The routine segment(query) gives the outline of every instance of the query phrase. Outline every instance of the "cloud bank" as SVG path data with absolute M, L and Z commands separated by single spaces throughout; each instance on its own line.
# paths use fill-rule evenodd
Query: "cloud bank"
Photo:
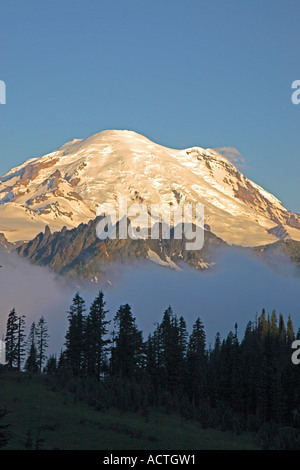
M 214 342 L 215 334 L 219 331 L 223 337 L 227 335 L 237 321 L 239 334 L 242 335 L 248 321 L 254 321 L 256 313 L 260 313 L 263 307 L 268 313 L 275 309 L 286 317 L 291 313 L 295 329 L 300 326 L 300 278 L 296 277 L 293 266 L 286 263 L 282 272 L 274 272 L 259 260 L 236 249 L 231 249 L 223 253 L 215 270 L 210 272 L 200 273 L 185 265 L 180 273 L 148 262 L 131 266 L 115 266 L 118 273 L 114 287 L 103 288 L 111 320 L 120 305 L 126 303 L 130 304 L 138 325 L 144 332 L 146 337 L 155 327 L 155 323 L 161 321 L 164 310 L 170 305 L 178 316 L 183 315 L 187 322 L 190 331 L 196 318 L 200 316 L 205 326 L 208 344 Z M 49 352 L 59 352 L 63 345 L 67 324 L 67 311 L 77 289 L 86 301 L 88 307 L 102 286 L 86 282 L 76 283 L 62 279 L 45 268 L 37 267 L 13 255 L 0 254 L 0 289 L 1 295 L 0 318 L 0 337 L 4 334 L 7 317 L 10 310 L 15 307 L 18 314 L 25 314 L 27 326 L 43 314 L 49 326 L 50 342 Z

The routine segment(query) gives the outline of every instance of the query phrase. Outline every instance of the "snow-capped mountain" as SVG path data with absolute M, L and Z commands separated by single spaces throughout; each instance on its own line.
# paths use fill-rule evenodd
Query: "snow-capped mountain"
M 48 224 L 53 233 L 63 227 L 72 228 L 95 218 L 98 205 L 109 204 L 118 205 L 118 197 L 127 197 L 129 203 L 142 203 L 150 207 L 151 204 L 167 204 L 174 207 L 188 203 L 203 203 L 205 208 L 205 228 L 228 243 L 244 246 L 255 246 L 269 244 L 281 239 L 290 238 L 300 241 L 300 215 L 287 211 L 278 199 L 247 178 L 231 163 L 223 156 L 214 150 L 195 147 L 183 150 L 170 149 L 152 142 L 143 136 L 131 131 L 112 130 L 99 133 L 83 140 L 74 139 L 53 152 L 42 157 L 31 159 L 11 170 L 0 178 L 0 230 L 10 242 L 33 239 Z

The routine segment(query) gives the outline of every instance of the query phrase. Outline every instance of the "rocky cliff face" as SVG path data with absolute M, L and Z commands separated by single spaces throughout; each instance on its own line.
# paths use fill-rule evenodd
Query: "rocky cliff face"
M 44 232 L 37 235 L 33 240 L 18 247 L 17 252 L 20 257 L 26 258 L 33 263 L 42 266 L 47 266 L 60 274 L 76 278 L 86 278 L 97 281 L 99 278 L 103 278 L 108 271 L 110 266 L 120 263 L 133 263 L 143 261 L 151 262 L 177 270 L 181 269 L 181 263 L 186 263 L 201 271 L 209 269 L 215 264 L 218 254 L 218 249 L 227 246 L 223 241 L 210 232 L 205 231 L 204 244 L 201 250 L 191 251 L 186 250 L 186 239 L 175 240 L 172 236 L 170 240 L 160 239 L 156 240 L 146 239 L 133 240 L 129 238 L 125 240 L 116 239 L 116 240 L 107 239 L 103 241 L 96 237 L 96 227 L 99 217 L 86 224 L 81 224 L 77 228 L 69 230 L 65 228 L 60 232 L 51 233 L 50 228 L 46 227 Z

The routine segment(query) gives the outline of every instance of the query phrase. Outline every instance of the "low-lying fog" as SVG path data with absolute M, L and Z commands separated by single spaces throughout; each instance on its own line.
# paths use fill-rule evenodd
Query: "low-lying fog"
M 281 272 L 274 272 L 259 260 L 235 249 L 231 249 L 223 253 L 214 271 L 200 273 L 185 265 L 180 272 L 156 265 L 149 261 L 135 266 L 115 266 L 113 271 L 118 272 L 114 287 L 103 288 L 109 312 L 108 318 L 113 318 L 120 304 L 130 303 L 138 325 L 144 332 L 144 338 L 155 328 L 155 323 L 161 321 L 164 310 L 170 305 L 178 316 L 183 315 L 187 322 L 189 330 L 198 315 L 204 322 L 208 343 L 214 343 L 215 334 L 219 331 L 223 337 L 227 335 L 237 321 L 239 334 L 243 334 L 247 322 L 255 320 L 255 314 L 260 313 L 263 306 L 268 313 L 275 309 L 287 318 L 288 314 L 292 314 L 295 330 L 300 326 L 300 278 L 295 276 L 295 269 L 286 261 Z M 67 324 L 67 311 L 77 290 L 85 300 L 88 308 L 101 286 L 94 283 L 81 282 L 77 283 L 61 278 L 45 268 L 34 266 L 14 255 L 8 254 L 0 254 L 0 290 L 1 294 L 0 313 L 0 338 L 5 335 L 6 321 L 10 310 L 14 307 L 19 315 L 26 315 L 26 324 L 28 329 L 32 321 L 37 321 L 43 314 L 48 324 L 50 337 L 48 353 L 59 352 L 63 345 Z

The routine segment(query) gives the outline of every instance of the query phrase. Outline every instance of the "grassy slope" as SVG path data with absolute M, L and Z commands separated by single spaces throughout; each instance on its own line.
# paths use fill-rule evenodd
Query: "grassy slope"
M 12 438 L 6 449 L 24 449 L 29 429 L 35 442 L 37 436 L 46 440 L 41 447 L 45 449 L 102 449 L 107 450 L 142 449 L 146 450 L 159 449 L 163 450 L 174 449 L 190 450 L 199 449 L 251 449 L 255 448 L 253 441 L 249 436 L 234 436 L 230 433 L 213 430 L 202 430 L 198 423 L 185 421 L 181 417 L 174 415 L 168 416 L 156 411 L 151 412 L 148 419 L 138 414 L 132 413 L 122 413 L 117 410 L 111 410 L 107 412 L 99 412 L 82 403 L 75 403 L 72 395 L 55 392 L 48 390 L 42 379 L 36 378 L 31 379 L 23 375 L 2 373 L 0 377 L 0 408 L 5 408 L 11 412 L 6 416 L 5 422 L 11 425 Z

